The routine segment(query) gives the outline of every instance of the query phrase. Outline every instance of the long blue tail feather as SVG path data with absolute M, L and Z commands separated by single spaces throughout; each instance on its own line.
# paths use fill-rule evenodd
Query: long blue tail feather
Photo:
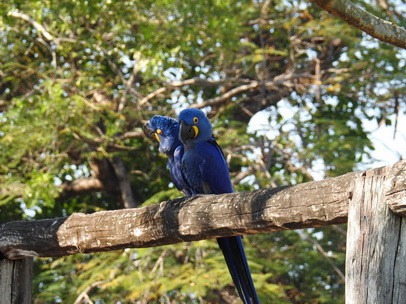
M 238 293 L 244 304 L 260 304 L 253 282 L 245 254 L 241 236 L 234 237 L 218 238 L 217 241 L 222 251 L 232 278 L 238 292 Z
M 158 117 L 154 121 L 150 120 L 149 126 L 156 135 L 158 129 L 164 132 L 159 133 L 160 151 L 167 152 L 169 160 L 168 164 L 174 184 L 187 195 L 232 193 L 234 191 L 231 183 L 229 169 L 223 153 L 213 137 L 211 124 L 206 115 L 200 110 L 193 108 L 183 110 L 179 115 L 178 119 L 179 125 L 179 132 L 166 132 L 167 127 L 163 126 L 163 120 L 168 119 L 164 117 Z M 229 270 L 239 295 L 244 304 L 260 304 L 256 293 L 242 243 L 242 236 L 222 238 L 217 240 L 225 258 Z M 169 128 L 173 131 L 176 128 Z M 147 130 L 149 134 L 152 131 Z

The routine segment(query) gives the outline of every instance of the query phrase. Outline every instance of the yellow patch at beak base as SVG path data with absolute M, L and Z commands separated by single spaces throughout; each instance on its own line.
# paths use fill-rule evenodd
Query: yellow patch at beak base
M 192 126 L 192 127 L 194 130 L 195 135 L 194 138 L 196 138 L 198 136 L 199 130 L 197 126 Z

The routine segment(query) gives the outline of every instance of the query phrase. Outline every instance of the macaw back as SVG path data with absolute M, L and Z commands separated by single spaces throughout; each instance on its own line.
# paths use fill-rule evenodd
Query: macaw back
M 220 194 L 233 192 L 229 171 L 222 151 L 215 140 L 213 139 L 209 141 L 200 142 L 196 144 L 185 145 L 185 149 L 181 165 L 185 181 L 188 183 L 191 195 L 200 194 Z M 217 239 L 219 246 L 222 251 L 232 278 L 240 297 L 244 304 L 258 304 L 260 303 L 254 286 L 245 254 L 241 236 L 227 237 Z
M 229 193 L 233 192 L 233 188 L 231 182 L 228 168 L 221 149 L 214 139 L 213 140 L 201 142 L 191 146 L 186 145 L 184 155 L 182 161 L 182 170 L 189 185 L 192 195 L 197 194 L 216 194 Z

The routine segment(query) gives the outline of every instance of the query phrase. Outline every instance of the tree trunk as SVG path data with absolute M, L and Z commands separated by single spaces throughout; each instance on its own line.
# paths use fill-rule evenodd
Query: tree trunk
M 126 208 L 133 208 L 138 207 L 136 206 L 140 204 L 136 204 L 134 199 L 133 192 L 131 186 L 130 177 L 128 173 L 125 165 L 123 161 L 120 156 L 116 156 L 112 159 L 111 163 L 114 169 L 114 171 L 118 179 L 118 183 L 120 188 L 121 195 L 121 199 L 123 203 L 123 207 Z

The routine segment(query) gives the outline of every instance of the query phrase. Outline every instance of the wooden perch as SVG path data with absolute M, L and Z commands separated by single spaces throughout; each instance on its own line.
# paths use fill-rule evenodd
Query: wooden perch
M 251 234 L 328 225 L 347 222 L 349 204 L 353 197 L 353 193 L 374 193 L 373 185 L 365 186 L 361 189 L 353 189 L 360 181 L 371 175 L 384 183 L 385 199 L 395 212 L 399 211 L 404 214 L 406 203 L 406 161 L 401 161 L 392 166 L 360 172 L 356 172 L 325 180 L 305 183 L 294 186 L 220 195 L 209 195 L 179 198 L 168 202 L 164 206 L 154 205 L 141 208 L 98 212 L 91 214 L 74 214 L 68 217 L 33 221 L 8 222 L 0 226 L 0 254 L 4 257 L 10 259 L 39 256 L 47 257 L 68 255 L 77 253 L 105 251 L 123 248 L 149 247 L 227 236 Z

